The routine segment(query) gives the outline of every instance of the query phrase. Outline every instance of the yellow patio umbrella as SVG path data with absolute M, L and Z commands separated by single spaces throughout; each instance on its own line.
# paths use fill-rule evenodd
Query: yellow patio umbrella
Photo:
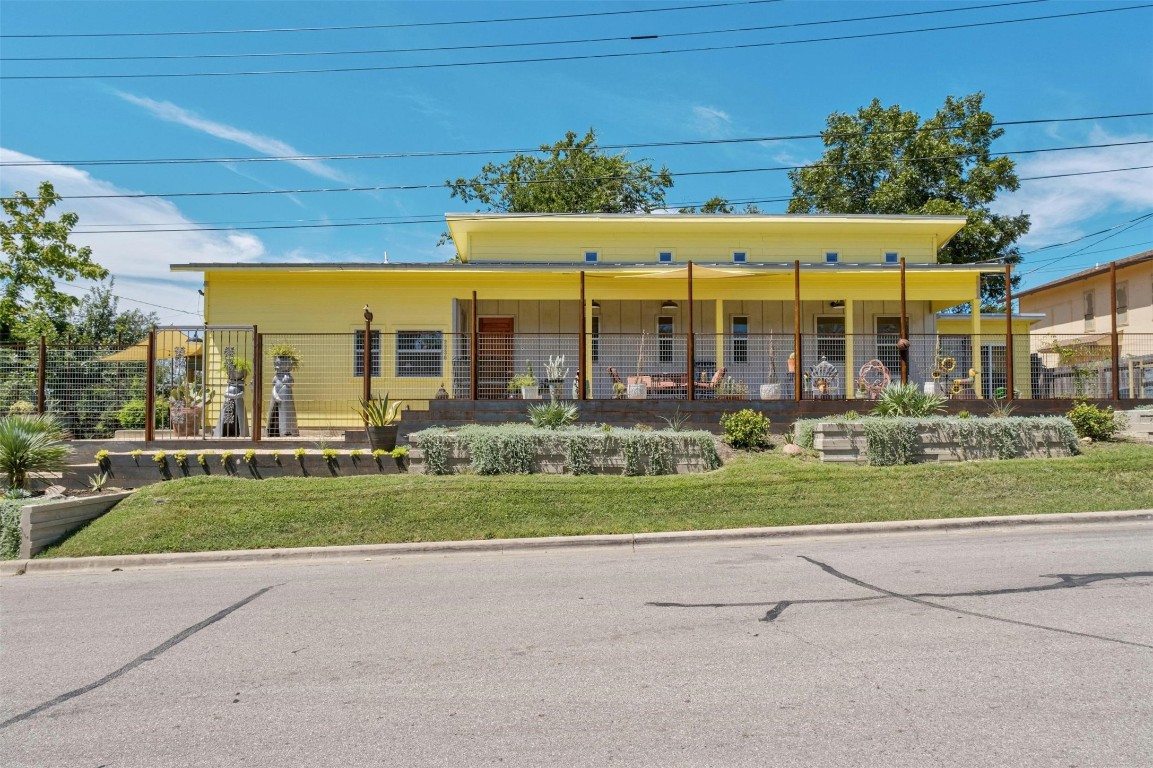
M 201 356 L 203 352 L 203 343 L 198 340 L 192 340 L 180 330 L 163 330 L 156 333 L 155 352 L 156 359 L 168 359 L 176 357 L 178 349 L 183 348 L 183 355 L 188 358 Z M 148 340 L 146 339 L 119 351 L 101 358 L 104 362 L 121 362 L 148 361 Z

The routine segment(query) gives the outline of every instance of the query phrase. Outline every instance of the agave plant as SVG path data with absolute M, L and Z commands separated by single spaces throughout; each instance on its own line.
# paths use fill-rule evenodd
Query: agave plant
M 924 417 L 944 412 L 946 400 L 944 396 L 925 392 L 914 384 L 891 384 L 882 391 L 871 413 L 876 416 L 891 417 Z
M 0 471 L 6 476 L 7 488 L 24 488 L 30 475 L 60 471 L 73 450 L 61 442 L 67 437 L 54 417 L 47 415 L 14 415 L 0 418 Z
M 579 410 L 574 404 L 555 401 L 545 403 L 529 405 L 528 410 L 529 418 L 533 426 L 537 428 L 556 429 L 574 424 L 579 419 Z
M 379 427 L 392 425 L 396 420 L 403 401 L 395 401 L 391 402 L 387 393 L 382 397 L 378 397 L 367 400 L 361 400 L 359 408 L 355 409 L 357 413 L 367 426 Z

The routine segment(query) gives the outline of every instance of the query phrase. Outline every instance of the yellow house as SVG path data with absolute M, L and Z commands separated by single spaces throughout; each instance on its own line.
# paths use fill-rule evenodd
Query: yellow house
M 269 402 L 272 346 L 288 342 L 299 350 L 302 365 L 293 378 L 301 424 L 356 424 L 350 407 L 364 391 L 366 306 L 373 317 L 368 329 L 371 389 L 424 408 L 432 398 L 503 399 L 521 395 L 514 375 L 531 373 L 537 384 L 566 398 L 745 399 L 857 398 L 861 368 L 876 360 L 868 375 L 900 380 L 899 338 L 909 338 L 908 377 L 926 383 L 943 354 L 941 334 L 967 338 L 970 349 L 983 349 L 982 335 L 1004 333 L 1004 325 L 983 328 L 981 314 L 943 319 L 936 313 L 961 303 L 979 302 L 981 274 L 1004 272 L 1000 264 L 938 265 L 937 252 L 965 226 L 965 217 L 810 215 L 580 215 L 468 213 L 445 216 L 458 256 L 454 263 L 210 263 L 173 265 L 173 270 L 203 272 L 210 347 L 231 343 L 236 355 L 255 355 L 257 334 L 242 338 L 254 325 L 259 334 L 264 375 L 251 407 Z M 981 374 L 989 360 L 971 359 L 976 396 L 989 389 Z M 233 334 L 231 342 L 213 342 L 213 329 Z

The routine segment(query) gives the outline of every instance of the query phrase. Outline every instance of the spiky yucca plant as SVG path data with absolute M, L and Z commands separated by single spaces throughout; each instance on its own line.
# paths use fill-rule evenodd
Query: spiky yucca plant
M 6 477 L 8 488 L 24 488 L 30 475 L 62 470 L 67 457 L 72 453 L 71 448 L 61 443 L 67 437 L 55 418 L 49 415 L 14 415 L 0 418 L 0 470 Z
M 882 391 L 871 413 L 876 416 L 891 417 L 926 417 L 944 412 L 946 399 L 941 395 L 926 393 L 915 384 L 891 384 Z
M 528 407 L 529 418 L 533 426 L 537 428 L 555 429 L 573 424 L 579 419 L 579 410 L 575 405 L 557 401 L 553 401 L 541 404 L 533 404 Z

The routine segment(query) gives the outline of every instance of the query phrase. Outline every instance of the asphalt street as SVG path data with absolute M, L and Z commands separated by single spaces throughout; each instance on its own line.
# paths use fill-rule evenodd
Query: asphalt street
M 5 766 L 411 766 L 538 765 L 583 766 L 1150 766 L 1153 753 L 1153 522 L 940 532 L 528 552 L 420 555 L 287 565 L 194 566 L 15 576 L 0 579 L 0 761 Z

